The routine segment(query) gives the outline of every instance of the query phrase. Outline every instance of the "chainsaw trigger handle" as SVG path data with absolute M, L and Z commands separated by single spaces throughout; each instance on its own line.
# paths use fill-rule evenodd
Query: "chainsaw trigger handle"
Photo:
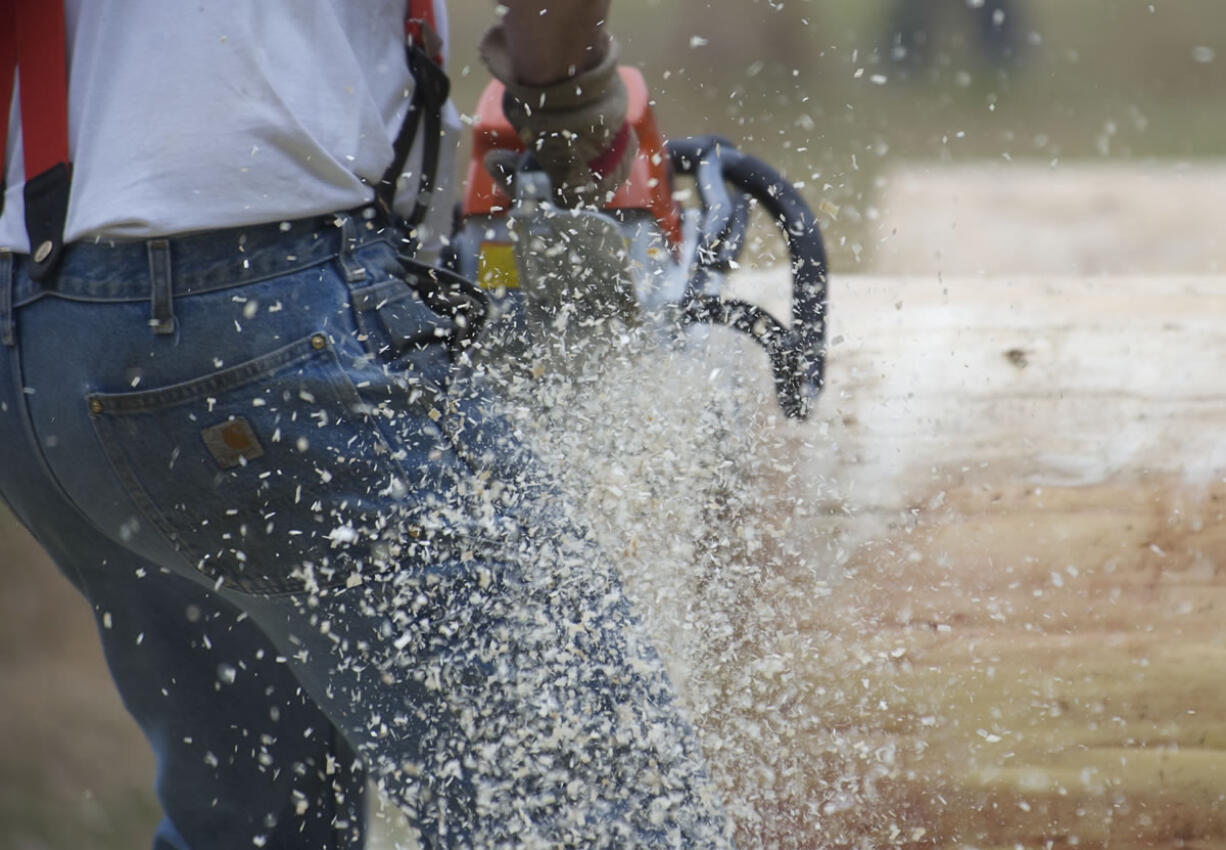
M 731 143 L 715 135 L 668 142 L 674 172 L 695 179 L 702 214 L 694 263 L 680 307 L 685 322 L 725 325 L 749 335 L 764 348 L 771 361 L 779 405 L 790 418 L 805 418 L 824 383 L 827 294 L 827 262 L 817 220 L 797 189 L 767 164 L 736 149 Z M 750 198 L 755 199 L 774 221 L 789 246 L 792 275 L 791 320 L 783 323 L 759 307 L 740 301 L 725 300 L 707 291 L 714 276 L 730 270 L 743 248 L 749 218 Z
M 693 177 L 703 212 L 697 249 L 708 269 L 729 271 L 742 250 L 749 214 L 748 198 L 736 187 L 729 187 L 724 174 L 723 151 L 735 149 L 729 141 L 717 136 L 704 136 L 667 143 L 675 173 Z

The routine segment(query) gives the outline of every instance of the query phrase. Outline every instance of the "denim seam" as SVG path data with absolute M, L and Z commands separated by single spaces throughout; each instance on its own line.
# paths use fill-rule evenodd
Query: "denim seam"
M 195 400 L 208 393 L 222 393 L 243 386 L 280 369 L 308 359 L 323 352 L 315 349 L 312 341 L 319 335 L 312 335 L 244 363 L 216 372 L 209 376 L 140 392 L 120 393 L 91 393 L 86 396 L 86 402 L 99 401 L 107 413 L 122 414 L 142 413 L 175 406 Z
M 136 479 L 125 460 L 119 456 L 119 449 L 113 446 L 113 442 L 105 439 L 99 417 L 91 415 L 90 419 L 99 443 L 112 469 L 123 484 L 125 492 L 144 516 L 152 521 L 190 568 L 216 579 L 213 575 L 203 568 L 203 558 L 179 536 Z
M 150 323 L 155 335 L 174 335 L 176 328 L 176 322 L 173 310 L 173 281 L 170 244 L 167 239 L 154 239 L 147 242 L 147 247 L 151 285 L 150 289 L 151 311 Z
M 367 270 L 353 254 L 359 248 L 357 229 L 352 216 L 345 216 L 342 221 L 341 247 L 336 257 L 341 267 L 344 279 L 350 284 L 363 281 L 367 278 Z
M 14 298 L 13 293 L 15 285 L 13 262 L 13 254 L 8 251 L 0 251 L 0 343 L 8 347 L 15 347 L 16 338 L 15 333 L 15 318 L 13 302 Z
M 68 506 L 72 508 L 83 522 L 107 539 L 111 538 L 70 495 L 52 468 L 38 439 L 27 397 L 24 391 L 24 371 L 21 364 L 21 346 L 13 345 L 10 360 L 12 369 L 11 378 L 13 384 L 15 409 L 13 415 L 19 416 L 29 444 L 38 463 L 51 485 Z M 61 565 L 66 571 L 70 568 L 80 581 L 80 572 L 75 568 L 68 565 Z
M 378 309 L 379 307 L 405 300 L 415 297 L 416 293 L 411 284 L 397 278 L 392 278 L 377 283 L 350 289 L 351 302 L 355 310 L 364 312 Z

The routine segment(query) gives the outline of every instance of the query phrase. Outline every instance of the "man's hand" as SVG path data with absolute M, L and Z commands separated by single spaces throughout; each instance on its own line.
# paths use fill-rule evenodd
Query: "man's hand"
M 481 43 L 481 59 L 494 76 L 506 85 L 503 107 L 511 123 L 550 178 L 560 204 L 603 204 L 626 178 L 638 145 L 632 129 L 626 123 L 626 91 L 617 70 L 618 47 L 603 27 L 609 0 L 503 0 L 504 22 L 487 32 Z

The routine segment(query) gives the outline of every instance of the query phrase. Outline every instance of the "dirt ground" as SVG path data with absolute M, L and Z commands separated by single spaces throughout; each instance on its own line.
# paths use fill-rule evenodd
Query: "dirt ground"
M 157 814 L 152 797 L 152 758 L 142 737 L 120 703 L 105 668 L 88 606 L 7 511 L 0 512 L 0 553 L 6 591 L 0 595 L 0 725 L 5 731 L 5 744 L 0 750 L 0 846 L 8 850 L 35 850 L 72 847 L 125 848 L 148 846 Z
M 761 690 L 749 704 L 698 720 L 713 730 L 748 718 L 789 728 L 787 757 L 756 760 L 777 768 L 722 779 L 759 825 L 747 836 L 766 846 L 1055 847 L 1226 847 L 1226 574 L 1226 442 L 1226 412 L 1220 378 L 1226 355 L 1226 282 L 1198 260 L 1181 275 L 1130 275 L 1131 263 L 976 272 L 1002 243 L 1029 238 L 1052 255 L 1076 249 L 1076 215 L 1059 228 L 1036 214 L 1030 238 L 1006 215 L 1000 232 L 989 227 L 997 178 L 977 178 L 927 194 L 959 198 L 957 210 L 922 207 L 897 227 L 898 260 L 914 274 L 836 278 L 833 284 L 830 377 L 817 421 L 799 428 L 779 424 L 793 474 L 822 481 L 839 499 L 806 519 L 806 534 L 841 542 L 841 573 L 803 607 L 786 612 L 786 629 L 760 635 Z M 0 848 L 128 847 L 144 845 L 153 819 L 147 751 L 110 690 L 85 607 L 21 531 L 0 519 L 8 591 L 0 599 L 0 719 L 9 735 L 0 756 Z M 952 240 L 935 266 L 902 250 L 907 233 L 928 233 L 926 219 L 977 226 L 975 241 Z M 745 276 L 744 287 L 778 289 L 778 275 Z M 1220 244 L 1198 241 L 1204 263 L 1216 262 Z M 932 178 L 924 169 L 891 181 L 897 187 Z M 1143 205 L 1129 181 L 1111 196 Z M 882 200 L 883 216 L 902 215 L 905 202 Z M 1180 185 L 1216 185 L 1217 170 L 1203 180 L 1185 174 Z M 971 195 L 985 197 L 985 207 L 967 211 Z

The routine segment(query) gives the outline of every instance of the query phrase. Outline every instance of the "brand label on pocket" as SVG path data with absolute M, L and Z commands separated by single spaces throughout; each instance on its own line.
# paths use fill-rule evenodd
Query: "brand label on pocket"
M 206 428 L 201 432 L 204 443 L 222 470 L 240 466 L 246 462 L 263 456 L 264 452 L 257 437 L 248 420 L 242 417 L 237 418 Z

